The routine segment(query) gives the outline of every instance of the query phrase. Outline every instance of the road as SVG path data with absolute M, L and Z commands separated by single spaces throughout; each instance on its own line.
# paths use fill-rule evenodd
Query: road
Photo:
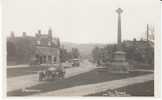
M 8 78 L 7 81 L 7 92 L 10 92 L 15 90 L 22 89 L 36 85 L 40 84 L 41 83 L 43 82 L 38 82 L 38 79 L 37 74 L 31 74 L 29 75 L 25 75 L 16 77 Z M 66 69 L 65 79 L 66 78 L 67 78 L 83 73 L 90 71 L 96 68 L 94 64 L 91 63 L 86 60 L 84 60 L 80 65 L 80 67 L 74 67 Z

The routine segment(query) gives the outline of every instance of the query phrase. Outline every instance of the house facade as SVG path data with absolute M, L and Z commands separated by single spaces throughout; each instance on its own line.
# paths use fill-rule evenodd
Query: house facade
M 59 38 L 54 38 L 52 35 L 52 31 L 50 28 L 48 31 L 48 34 L 41 34 L 41 33 L 40 29 L 36 35 L 35 47 L 35 51 L 34 56 L 38 64 L 54 64 L 58 63 L 56 64 L 60 63 L 60 42 Z

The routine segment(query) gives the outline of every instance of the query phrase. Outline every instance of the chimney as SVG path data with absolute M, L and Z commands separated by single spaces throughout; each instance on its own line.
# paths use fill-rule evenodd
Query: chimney
M 38 34 L 41 35 L 41 30 L 38 30 Z
M 48 31 L 48 35 L 51 39 L 52 37 L 52 29 L 50 27 Z
M 26 37 L 26 32 L 23 32 L 23 37 Z
M 147 23 L 147 29 L 146 33 L 147 37 L 147 41 L 149 41 L 149 25 Z
M 41 30 L 38 30 L 38 33 L 35 33 L 36 38 L 37 37 L 40 37 L 41 35 Z
M 15 35 L 13 31 L 11 33 L 11 38 L 15 38 Z

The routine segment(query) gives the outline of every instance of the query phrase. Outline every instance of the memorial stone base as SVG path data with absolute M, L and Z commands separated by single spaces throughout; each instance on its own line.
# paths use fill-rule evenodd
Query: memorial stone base
M 113 60 L 108 68 L 108 71 L 112 73 L 128 73 L 129 71 L 129 65 L 127 61 L 126 63 L 126 53 L 122 51 L 116 51 L 114 54 Z

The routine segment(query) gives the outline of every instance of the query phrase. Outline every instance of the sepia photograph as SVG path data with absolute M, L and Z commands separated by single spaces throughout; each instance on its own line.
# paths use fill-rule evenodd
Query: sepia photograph
M 160 7 L 160 0 L 2 0 L 2 31 L 5 41 L 6 63 L 5 72 L 6 84 L 5 93 L 7 97 L 32 97 L 53 96 L 51 97 L 60 96 L 72 96 L 95 97 L 155 97 L 156 88 L 159 88 L 156 84 L 156 70 L 160 70 L 160 65 L 156 64 L 155 51 L 157 46 L 156 37 L 160 36 L 160 24 L 161 20 Z

